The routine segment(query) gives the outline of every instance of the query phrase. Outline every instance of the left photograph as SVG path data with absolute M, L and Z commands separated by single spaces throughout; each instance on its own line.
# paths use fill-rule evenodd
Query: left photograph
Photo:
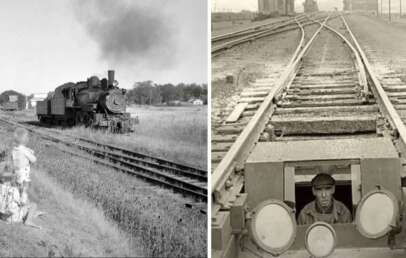
M 34 257 L 207 257 L 207 160 L 208 42 L 207 1 L 171 0 L 136 1 L 126 0 L 60 0 L 12 0 L 0 2 L 0 75 L 2 80 L 0 94 L 0 256 L 13 257 L 27 256 Z

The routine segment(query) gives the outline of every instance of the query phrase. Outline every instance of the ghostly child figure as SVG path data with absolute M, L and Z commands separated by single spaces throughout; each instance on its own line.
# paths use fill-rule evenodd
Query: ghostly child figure
M 12 151 L 13 169 L 16 176 L 16 180 L 20 193 L 22 203 L 27 203 L 28 199 L 27 193 L 30 180 L 30 164 L 36 162 L 36 158 L 33 150 L 25 146 L 28 142 L 28 130 L 21 128 L 17 128 L 14 133 L 14 145 Z

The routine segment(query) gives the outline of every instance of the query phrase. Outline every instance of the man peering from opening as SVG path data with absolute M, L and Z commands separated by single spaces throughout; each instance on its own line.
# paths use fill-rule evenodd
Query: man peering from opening
M 307 224 L 311 224 L 317 221 L 322 221 L 330 224 L 339 223 L 350 223 L 352 220 L 351 214 L 347 207 L 341 202 L 334 199 L 333 195 L 335 191 L 335 181 L 333 177 L 328 174 L 321 173 L 314 177 L 311 182 L 313 195 L 315 196 L 315 200 L 307 204 L 301 211 L 298 218 L 298 224 L 302 225 Z

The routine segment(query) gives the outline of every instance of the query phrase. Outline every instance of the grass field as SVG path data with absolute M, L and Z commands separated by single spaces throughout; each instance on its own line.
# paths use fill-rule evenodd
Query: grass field
M 114 171 L 85 160 L 68 155 L 57 149 L 44 143 L 42 140 L 32 137 L 29 144 L 35 151 L 39 161 L 35 166 L 40 170 L 44 171 L 67 190 L 72 193 L 75 197 L 90 201 L 103 210 L 106 216 L 117 222 L 120 228 L 131 236 L 130 243 L 136 249 L 141 249 L 145 256 L 174 257 L 206 257 L 207 245 L 207 215 L 201 214 L 198 210 L 185 208 L 184 204 L 189 201 L 183 197 L 171 191 L 145 182 L 133 176 Z
M 0 237 L 0 257 L 41 257 L 60 256 L 64 257 L 73 256 L 104 256 L 143 256 L 144 250 L 131 244 L 129 234 L 119 229 L 117 224 L 111 219 L 107 219 L 102 210 L 98 208 L 91 202 L 76 198 L 66 190 L 44 171 L 33 167 L 31 173 L 32 181 L 29 188 L 29 199 L 37 204 L 38 209 L 46 213 L 43 217 L 34 219 L 35 223 L 43 228 L 37 229 L 19 224 L 8 224 L 0 221 L 0 229 L 2 233 Z M 11 133 L 0 129 L 0 149 L 4 149 L 11 144 Z
M 64 129 L 65 132 L 81 136 L 106 143 L 114 144 L 147 154 L 186 164 L 203 169 L 207 169 L 207 106 L 153 107 L 155 106 L 132 106 L 126 110 L 134 116 L 138 116 L 140 123 L 135 126 L 135 132 L 130 134 L 113 134 L 99 130 L 94 130 L 80 126 Z M 35 110 L 16 111 L 14 115 L 20 119 L 28 121 L 36 121 Z

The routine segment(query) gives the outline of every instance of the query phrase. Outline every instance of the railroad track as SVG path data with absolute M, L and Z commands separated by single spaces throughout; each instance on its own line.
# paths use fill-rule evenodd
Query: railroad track
M 223 120 L 213 123 L 212 138 L 212 169 L 216 168 L 228 152 L 239 136 L 257 113 L 261 105 L 272 90 L 282 74 L 275 74 L 265 78 L 256 80 L 248 85 L 241 93 L 238 99 L 237 103 L 232 112 L 225 113 Z M 299 39 L 299 43 L 287 66 L 290 66 L 295 60 L 298 54 L 303 48 L 307 40 L 304 33 L 304 25 L 298 20 L 296 20 L 296 29 L 301 30 L 301 35 Z M 313 25 L 309 30 L 314 30 L 317 23 L 318 22 L 308 19 L 305 26 Z
M 307 16 L 303 15 L 299 15 L 282 21 L 266 24 L 259 26 L 217 36 L 212 38 L 212 46 L 211 50 L 212 58 L 220 54 L 224 51 L 233 47 L 262 38 L 297 29 L 297 22 L 299 22 L 304 26 L 309 25 L 315 22 L 310 20 Z M 321 20 L 324 18 L 318 14 L 314 14 L 313 17 L 316 20 Z
M 156 158 L 109 144 L 103 144 L 92 140 L 70 135 L 55 131 L 47 130 L 40 130 L 34 126 L 21 123 L 6 117 L 1 117 L 0 122 L 7 126 L 20 127 L 25 128 L 39 137 L 48 141 L 56 147 L 66 153 L 90 160 L 96 163 L 130 174 L 159 185 L 172 189 L 177 192 L 193 198 L 199 203 L 188 203 L 187 206 L 204 206 L 201 202 L 207 202 L 207 172 L 202 170 L 181 164 L 172 162 L 161 158 Z M 200 210 L 205 213 L 205 208 Z
M 316 21 L 320 25 L 315 33 L 303 40 L 306 29 L 297 22 L 302 32 L 302 38 L 296 51 L 286 69 L 277 80 L 258 80 L 248 87 L 248 92 L 240 97 L 248 97 L 247 102 L 243 99 L 234 109 L 224 123 L 213 130 L 216 132 L 212 138 L 212 166 L 214 170 L 212 174 L 212 218 L 216 218 L 220 211 L 228 211 L 244 187 L 244 163 L 255 144 L 260 141 L 283 141 L 310 140 L 332 138 L 357 138 L 386 136 L 391 137 L 399 149 L 405 148 L 406 140 L 406 127 L 375 74 L 343 16 L 329 17 L 322 22 Z M 396 93 L 392 91 L 391 98 L 396 97 Z

